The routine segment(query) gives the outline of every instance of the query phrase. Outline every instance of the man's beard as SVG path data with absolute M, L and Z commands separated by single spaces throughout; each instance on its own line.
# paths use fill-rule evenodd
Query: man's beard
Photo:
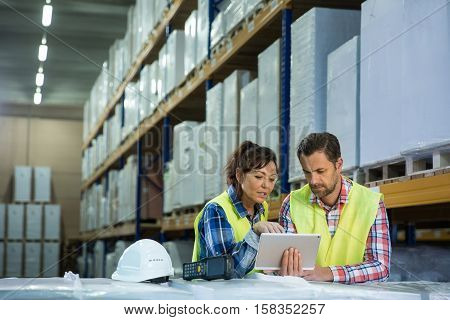
M 311 190 L 318 198 L 322 198 L 327 196 L 331 194 L 335 189 L 339 181 L 338 177 L 335 178 L 333 185 L 329 187 L 322 185 L 310 186 Z M 319 187 L 324 187 L 322 188 Z

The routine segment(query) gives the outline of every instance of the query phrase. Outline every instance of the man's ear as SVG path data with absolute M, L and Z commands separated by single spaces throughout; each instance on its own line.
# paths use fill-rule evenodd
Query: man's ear
M 339 157 L 336 163 L 336 169 L 340 175 L 342 172 L 343 165 L 343 161 L 342 157 Z
M 302 154 L 299 158 L 298 156 L 299 164 L 300 162 L 300 167 L 303 168 L 303 156 Z

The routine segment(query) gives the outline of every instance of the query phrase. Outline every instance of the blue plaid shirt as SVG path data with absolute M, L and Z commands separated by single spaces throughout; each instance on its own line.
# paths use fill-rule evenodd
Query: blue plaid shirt
M 200 259 L 208 257 L 230 254 L 233 258 L 234 262 L 235 272 L 234 277 L 241 278 L 253 269 L 258 248 L 259 236 L 251 229 L 241 242 L 234 242 L 234 232 L 222 207 L 215 203 L 210 203 L 205 206 L 202 217 L 199 222 L 198 226 L 200 235 Z M 251 221 L 246 209 L 238 198 L 234 187 L 230 185 L 227 190 L 227 192 L 237 213 L 241 217 L 247 217 L 252 225 L 260 221 L 260 218 L 264 211 L 263 205 L 259 204 L 255 204 L 255 214 Z

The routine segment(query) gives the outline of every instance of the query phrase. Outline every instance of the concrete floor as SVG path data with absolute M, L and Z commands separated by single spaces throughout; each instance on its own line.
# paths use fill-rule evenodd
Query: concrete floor
M 399 245 L 395 245 L 392 250 L 391 265 L 391 272 L 389 281 L 425 281 L 446 282 L 450 282 L 450 244 L 431 245 L 417 244 L 416 246 L 410 247 Z

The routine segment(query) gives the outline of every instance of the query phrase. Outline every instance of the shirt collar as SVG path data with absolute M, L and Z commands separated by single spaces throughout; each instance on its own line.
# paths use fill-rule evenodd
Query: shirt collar
M 346 204 L 348 201 L 348 195 L 350 191 L 352 185 L 352 181 L 348 178 L 344 176 L 341 175 L 341 191 L 337 200 L 336 204 L 340 203 L 341 204 Z M 328 207 L 312 192 L 311 191 L 310 202 L 312 204 L 316 203 L 322 207 Z
M 248 215 L 248 211 L 247 211 L 240 200 L 237 195 L 237 191 L 235 189 L 232 185 L 230 185 L 227 190 L 228 195 L 231 200 L 233 205 L 236 210 L 237 214 L 242 218 L 246 217 Z M 257 203 L 255 206 L 255 213 L 254 217 L 263 213 L 264 211 L 264 206 L 261 204 Z

